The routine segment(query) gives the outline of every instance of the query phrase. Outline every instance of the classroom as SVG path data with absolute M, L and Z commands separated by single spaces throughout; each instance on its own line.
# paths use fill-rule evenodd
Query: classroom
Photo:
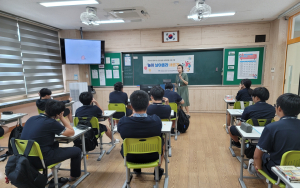
M 187 188 L 210 187 L 233 188 L 254 188 L 275 187 L 300 188 L 300 119 L 300 0 L 257 0 L 249 1 L 229 0 L 225 1 L 207 0 L 128 0 L 124 1 L 110 0 L 0 0 L 0 188 L 24 187 L 55 187 L 144 188 L 157 187 Z M 19 170 L 16 165 L 22 160 L 30 165 Z

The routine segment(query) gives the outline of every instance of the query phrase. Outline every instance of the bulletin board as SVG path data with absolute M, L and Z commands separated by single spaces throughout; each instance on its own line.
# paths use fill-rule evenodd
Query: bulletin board
M 91 84 L 94 86 L 112 86 L 117 82 L 122 82 L 122 64 L 121 53 L 106 53 L 105 56 L 105 64 L 103 65 L 90 65 Z
M 239 85 L 242 79 L 250 79 L 254 85 L 262 85 L 263 72 L 264 56 L 265 47 L 250 47 L 248 48 L 230 48 L 224 49 L 224 58 L 223 85 Z

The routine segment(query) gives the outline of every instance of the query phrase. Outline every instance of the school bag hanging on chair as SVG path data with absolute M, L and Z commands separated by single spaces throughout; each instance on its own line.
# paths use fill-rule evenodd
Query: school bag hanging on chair
M 177 129 L 180 133 L 185 133 L 189 126 L 189 119 L 185 113 L 182 109 L 178 109 L 178 116 Z

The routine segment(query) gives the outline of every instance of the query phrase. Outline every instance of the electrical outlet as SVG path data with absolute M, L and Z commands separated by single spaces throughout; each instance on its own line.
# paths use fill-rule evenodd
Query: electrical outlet
M 273 73 L 275 72 L 275 68 L 273 66 L 271 69 L 272 74 Z

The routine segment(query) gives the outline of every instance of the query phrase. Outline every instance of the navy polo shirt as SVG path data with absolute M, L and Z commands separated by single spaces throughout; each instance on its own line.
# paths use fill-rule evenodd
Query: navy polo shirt
M 88 105 L 84 105 L 80 107 L 76 110 L 75 116 L 78 117 L 102 117 L 102 110 L 97 106 Z
M 275 108 L 271 105 L 265 102 L 258 102 L 253 105 L 249 106 L 245 108 L 241 117 L 241 119 L 245 121 L 252 118 L 257 119 L 271 119 L 275 117 Z
M 239 90 L 237 94 L 236 99 L 238 101 L 252 101 L 252 98 L 250 94 L 249 96 L 248 90 L 246 87 L 245 89 Z
M 147 113 L 148 115 L 152 115 L 156 114 L 160 119 L 169 119 L 170 117 L 171 111 L 171 107 L 168 105 L 164 105 L 161 103 L 154 103 L 150 105 L 149 105 L 147 109 Z
M 66 128 L 54 119 L 51 118 L 43 114 L 40 115 L 31 117 L 26 121 L 26 122 L 22 132 L 21 135 L 20 139 L 29 140 L 33 140 L 37 142 L 40 146 L 42 152 L 45 157 L 49 151 L 55 149 L 54 141 L 55 135 L 59 135 L 63 133 L 66 129 Z
M 176 92 L 169 90 L 171 89 L 166 89 L 164 93 L 164 97 L 168 98 L 169 102 L 173 102 L 178 103 L 182 101 L 182 97 Z
M 300 133 L 300 120 L 295 118 L 296 119 L 285 119 L 290 117 L 283 117 L 278 121 L 267 125 L 264 129 L 257 145 L 257 148 L 264 152 L 266 152 L 270 154 L 270 159 L 277 165 L 279 165 L 281 161 L 282 155 L 286 152 L 292 150 L 300 150 L 300 141 L 299 137 Z

